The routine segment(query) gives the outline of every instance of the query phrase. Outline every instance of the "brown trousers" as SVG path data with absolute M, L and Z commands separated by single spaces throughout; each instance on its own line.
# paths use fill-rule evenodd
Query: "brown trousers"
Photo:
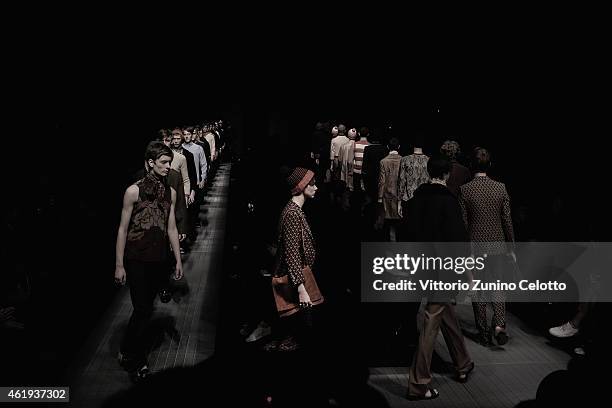
M 432 379 L 431 370 L 431 361 L 435 343 L 439 330 L 441 329 L 456 371 L 460 373 L 469 371 L 472 361 L 467 350 L 455 311 L 454 306 L 448 303 L 428 303 L 424 313 L 424 322 L 422 331 L 420 332 L 419 341 L 412 363 L 409 374 L 409 395 L 421 396 L 427 393 L 428 386 Z

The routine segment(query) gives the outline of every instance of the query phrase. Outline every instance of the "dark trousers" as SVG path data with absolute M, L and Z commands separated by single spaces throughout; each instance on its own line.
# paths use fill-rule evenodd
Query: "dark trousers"
M 320 306 L 315 306 L 315 307 L 303 310 L 290 316 L 279 318 L 275 325 L 276 337 L 281 340 L 290 336 L 296 340 L 301 347 L 310 348 L 314 345 L 314 332 L 315 326 L 314 322 L 316 313 L 319 312 Z
M 361 187 L 362 174 L 360 173 L 353 173 L 353 190 L 356 192 L 361 192 L 363 191 Z
M 193 242 L 197 236 L 196 224 L 201 222 L 199 216 L 201 206 L 204 200 L 204 190 L 199 188 L 196 186 L 194 202 L 188 207 L 190 226 L 190 238 Z
M 121 352 L 134 358 L 135 364 L 141 365 L 146 362 L 146 356 L 148 352 L 147 342 L 145 337 L 145 333 L 154 309 L 153 305 L 155 298 L 162 283 L 167 277 L 167 262 L 149 262 L 126 260 L 126 267 L 127 281 L 129 285 L 133 311 L 129 321 L 128 326 L 121 345 Z

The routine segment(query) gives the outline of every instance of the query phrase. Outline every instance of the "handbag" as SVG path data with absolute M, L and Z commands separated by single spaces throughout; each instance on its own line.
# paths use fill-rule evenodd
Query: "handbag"
M 301 310 L 299 303 L 299 296 L 296 288 L 290 283 L 288 275 L 282 276 L 274 276 L 272 279 L 272 287 L 277 310 L 280 317 L 286 317 L 294 314 Z M 310 266 L 306 266 L 301 270 L 304 277 L 304 286 L 311 299 L 313 306 L 323 303 L 324 299 L 318 287 Z

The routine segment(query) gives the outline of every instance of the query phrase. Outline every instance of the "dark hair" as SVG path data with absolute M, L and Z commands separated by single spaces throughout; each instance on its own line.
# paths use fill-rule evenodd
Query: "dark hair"
M 425 134 L 422 130 L 416 130 L 411 138 L 413 142 L 413 147 L 420 147 L 420 148 L 424 147 L 425 141 Z
M 162 142 L 156 141 L 151 141 L 147 146 L 145 153 L 145 161 L 151 160 L 155 161 L 161 157 L 165 155 L 173 159 L 173 153 L 171 149 Z
M 161 129 L 157 131 L 156 137 L 155 137 L 151 140 L 155 141 L 159 141 L 163 142 L 165 138 L 171 138 L 172 136 L 170 132 L 168 130 L 164 129 Z
M 184 128 L 183 131 L 191 133 L 195 132 L 194 131 L 194 127 L 192 126 L 188 126 Z
M 484 148 L 478 147 L 474 149 L 473 154 L 472 165 L 472 169 L 477 172 L 485 172 L 489 170 L 491 163 L 491 157 L 489 151 Z
M 389 150 L 393 151 L 394 150 L 398 150 L 400 145 L 399 140 L 397 137 L 392 137 L 389 142 L 388 145 Z
M 376 128 L 370 132 L 369 135 L 369 141 L 375 144 L 381 142 L 381 136 L 378 128 Z
M 365 137 L 365 138 L 369 137 L 369 132 L 370 134 L 369 128 L 364 126 L 365 127 L 361 127 L 361 130 L 360 128 L 359 133 L 360 137 Z
M 433 178 L 442 179 L 444 174 L 450 173 L 451 169 L 451 162 L 445 156 L 439 155 L 430 158 L 427 164 L 427 170 L 430 177 Z

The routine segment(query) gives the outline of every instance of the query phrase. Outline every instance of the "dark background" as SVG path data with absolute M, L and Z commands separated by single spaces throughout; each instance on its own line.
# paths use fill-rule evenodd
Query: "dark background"
M 3 251 L 3 264 L 8 272 L 21 265 L 34 275 L 34 303 L 29 311 L 27 344 L 39 352 L 15 361 L 21 368 L 32 362 L 38 371 L 21 373 L 31 383 L 32 375 L 47 378 L 80 346 L 113 297 L 114 246 L 123 192 L 131 175 L 142 165 L 143 150 L 158 128 L 200 123 L 210 119 L 224 119 L 232 125 L 232 158 L 244 157 L 249 147 L 253 149 L 249 162 L 254 187 L 261 186 L 259 203 L 263 203 L 281 164 L 298 164 L 317 120 L 337 120 L 351 126 L 368 126 L 381 134 L 399 136 L 405 152 L 410 148 L 410 136 L 419 129 L 427 134 L 425 153 L 433 154 L 445 138 L 459 140 L 465 152 L 475 145 L 489 147 L 493 154 L 493 176 L 507 184 L 515 209 L 523 205 L 529 209 L 529 217 L 540 226 L 555 226 L 561 234 L 554 237 L 572 240 L 609 240 L 606 198 L 609 177 L 607 132 L 601 124 L 608 107 L 600 102 L 597 78 L 541 55 L 532 54 L 524 61 L 502 56 L 486 63 L 452 64 L 450 59 L 432 68 L 409 62 L 399 64 L 387 56 L 371 56 L 352 62 L 311 52 L 286 57 L 260 48 L 245 52 L 229 48 L 223 52 L 168 52 L 150 47 L 144 51 L 132 42 L 119 50 L 112 47 L 70 47 L 50 40 L 36 48 L 19 48 L 5 78 L 5 192 L 3 196 L 4 235 L 8 242 Z M 16 373 L 8 374 L 15 384 Z

